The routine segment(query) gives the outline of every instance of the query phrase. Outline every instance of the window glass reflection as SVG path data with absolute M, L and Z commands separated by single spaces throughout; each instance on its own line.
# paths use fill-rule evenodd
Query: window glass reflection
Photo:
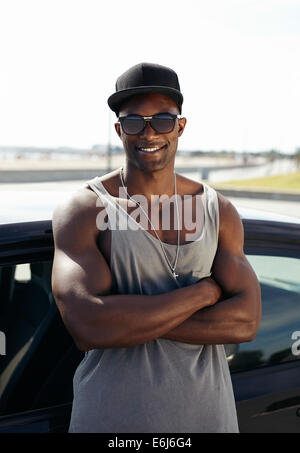
M 293 332 L 300 330 L 300 259 L 295 258 L 272 256 L 264 256 L 248 255 L 247 258 L 255 271 L 261 285 L 262 301 L 262 317 L 260 326 L 254 342 L 240 344 L 236 353 L 229 363 L 231 371 L 238 371 L 261 366 L 271 365 L 292 360 L 297 360 L 299 356 L 294 355 L 292 351 L 292 346 L 293 342 L 292 337 Z

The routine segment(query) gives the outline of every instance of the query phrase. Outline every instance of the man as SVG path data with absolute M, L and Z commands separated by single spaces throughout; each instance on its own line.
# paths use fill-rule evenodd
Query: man
M 204 183 L 196 182 L 174 173 L 174 161 L 179 139 L 186 125 L 186 119 L 180 117 L 183 98 L 176 73 L 165 66 L 142 63 L 129 69 L 117 80 L 116 91 L 107 101 L 119 120 L 115 125 L 116 131 L 122 141 L 126 157 L 125 167 L 93 179 L 67 202 L 58 206 L 53 215 L 55 250 L 52 279 L 53 293 L 63 320 L 78 347 L 87 353 L 74 375 L 74 399 L 69 432 L 106 432 L 110 433 L 149 432 L 187 433 L 194 432 L 238 432 L 238 427 L 232 385 L 223 345 L 250 341 L 255 337 L 260 318 L 260 293 L 258 281 L 243 252 L 243 228 L 237 212 L 230 202 Z M 168 228 L 161 227 L 167 213 L 171 214 Z M 194 224 L 186 221 L 189 211 L 186 206 L 190 207 Z M 182 199 L 188 202 L 180 205 Z

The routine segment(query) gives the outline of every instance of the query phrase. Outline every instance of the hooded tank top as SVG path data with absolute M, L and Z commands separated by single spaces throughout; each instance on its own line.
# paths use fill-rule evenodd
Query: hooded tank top
M 140 345 L 121 348 L 96 349 L 88 351 L 76 370 L 73 381 L 73 389 L 74 395 L 69 432 L 126 433 L 199 433 L 238 432 L 238 427 L 235 403 L 229 369 L 223 345 L 197 345 L 159 338 Z M 147 231 L 142 228 L 115 200 L 105 189 L 98 176 L 86 182 L 99 197 L 107 213 L 109 227 L 111 231 L 111 245 L 110 266 L 114 288 L 121 294 L 152 294 L 165 293 L 180 287 L 189 285 L 211 275 L 211 270 L 218 243 L 219 219 L 218 200 L 215 190 L 203 183 L 204 224 L 200 236 L 193 241 L 180 245 L 176 271 L 179 276 L 175 279 L 164 258 L 160 242 Z M 177 245 L 164 243 L 164 247 L 171 263 L 174 262 Z

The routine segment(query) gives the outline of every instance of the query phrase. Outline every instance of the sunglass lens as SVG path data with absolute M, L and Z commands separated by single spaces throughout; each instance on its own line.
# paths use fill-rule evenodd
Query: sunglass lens
M 165 134 L 170 132 L 174 129 L 175 121 L 174 119 L 170 118 L 164 118 L 154 117 L 151 122 L 152 127 L 159 133 Z
M 143 128 L 144 124 L 144 122 L 142 118 L 132 118 L 128 117 L 130 118 L 124 118 L 122 121 L 122 126 L 125 133 L 128 134 L 134 135 L 140 133 Z

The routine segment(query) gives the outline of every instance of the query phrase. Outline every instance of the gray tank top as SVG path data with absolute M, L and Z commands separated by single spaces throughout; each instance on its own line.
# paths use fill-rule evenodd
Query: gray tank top
M 137 346 L 121 348 L 94 349 L 85 354 L 74 375 L 73 384 L 74 395 L 69 432 L 126 433 L 199 433 L 238 432 L 238 427 L 235 404 L 230 374 L 223 345 L 196 345 L 159 338 Z M 122 294 L 155 294 L 168 292 L 177 288 L 195 283 L 200 279 L 211 275 L 211 269 L 218 242 L 219 216 L 217 194 L 212 188 L 203 183 L 204 223 L 200 236 L 194 241 L 181 245 L 176 272 L 180 275 L 176 281 L 167 265 L 158 240 L 143 228 L 124 210 L 116 203 L 114 198 L 106 191 L 98 176 L 86 182 L 96 193 L 105 207 L 111 232 L 111 255 L 110 266 L 115 289 Z M 177 245 L 163 243 L 171 263 L 173 264 Z

